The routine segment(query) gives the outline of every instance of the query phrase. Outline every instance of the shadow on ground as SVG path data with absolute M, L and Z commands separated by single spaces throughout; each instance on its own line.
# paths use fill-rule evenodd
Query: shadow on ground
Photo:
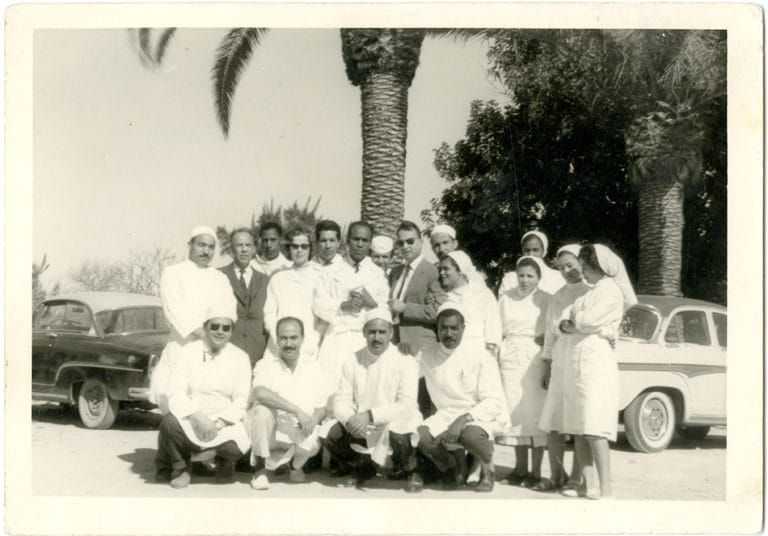
M 85 428 L 80 419 L 75 405 L 52 403 L 33 404 L 31 408 L 31 416 L 33 421 L 37 422 Z M 109 430 L 126 431 L 131 430 L 144 431 L 157 430 L 161 417 L 158 413 L 137 409 L 120 409 L 115 422 Z

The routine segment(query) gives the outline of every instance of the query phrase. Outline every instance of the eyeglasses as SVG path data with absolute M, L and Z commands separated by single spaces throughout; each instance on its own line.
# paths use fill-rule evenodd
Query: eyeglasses
M 399 247 L 403 246 L 405 244 L 411 245 L 415 244 L 416 239 L 414 238 L 407 238 L 409 239 L 401 240 L 396 240 L 395 244 Z
M 226 332 L 230 332 L 232 328 L 232 324 L 230 324 L 209 323 L 209 327 L 211 331 L 219 331 L 220 329 L 226 333 Z
M 288 246 L 292 249 L 298 249 L 307 250 L 311 247 L 310 246 L 309 244 L 293 244 L 293 243 Z

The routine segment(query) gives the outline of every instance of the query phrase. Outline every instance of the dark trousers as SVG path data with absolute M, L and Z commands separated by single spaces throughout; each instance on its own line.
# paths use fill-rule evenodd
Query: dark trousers
M 191 455 L 204 450 L 188 439 L 176 417 L 169 413 L 162 418 L 159 427 L 158 448 L 155 460 L 157 474 L 170 473 L 170 478 L 175 478 L 189 467 Z M 243 454 L 235 442 L 230 440 L 214 448 L 217 458 L 234 461 L 239 459 Z
M 365 439 L 356 437 L 350 434 L 342 424 L 337 422 L 330 430 L 325 440 L 324 445 L 330 453 L 339 463 L 354 467 L 365 461 L 368 457 L 353 450 L 350 444 L 366 445 Z M 409 474 L 416 469 L 415 449 L 412 447 L 408 436 L 389 431 L 390 446 L 392 450 L 392 457 L 393 473 L 405 473 Z
M 432 462 L 440 471 L 444 472 L 451 468 L 456 466 L 455 456 L 459 455 L 464 456 L 464 451 L 450 451 L 442 441 L 444 433 L 434 438 L 428 431 L 427 436 L 420 439 L 418 446 L 419 451 Z M 458 443 L 471 454 L 475 456 L 483 463 L 491 463 L 493 456 L 494 446 L 486 431 L 479 427 L 470 424 L 464 427 L 459 437 Z

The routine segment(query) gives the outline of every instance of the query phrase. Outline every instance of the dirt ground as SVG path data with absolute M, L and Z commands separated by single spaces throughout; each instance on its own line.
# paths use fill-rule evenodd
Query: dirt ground
M 108 430 L 91 430 L 83 428 L 74 412 L 52 403 L 33 403 L 32 410 L 32 491 L 35 495 L 60 496 L 147 497 L 247 497 L 256 495 L 273 498 L 293 497 L 312 498 L 405 498 L 401 483 L 381 478 L 371 481 L 369 490 L 361 491 L 341 486 L 341 479 L 332 479 L 325 470 L 313 473 L 306 484 L 290 484 L 284 479 L 276 480 L 268 491 L 256 492 L 249 487 L 250 474 L 238 473 L 236 484 L 221 485 L 208 478 L 198 478 L 186 489 L 176 490 L 165 484 L 154 484 L 154 460 L 159 414 L 141 411 L 121 412 L 113 428 Z M 726 428 L 714 428 L 704 440 L 689 441 L 676 437 L 666 451 L 654 454 L 644 454 L 633 451 L 621 432 L 611 451 L 614 493 L 617 499 L 694 500 L 723 500 L 725 496 L 726 468 Z M 497 484 L 490 496 L 494 498 L 517 498 L 551 500 L 571 500 L 555 494 L 539 493 L 527 489 Z M 512 448 L 496 446 L 497 479 L 503 478 L 513 467 L 514 456 Z M 419 496 L 431 498 L 488 497 L 468 489 L 449 492 L 428 488 Z M 565 460 L 570 467 L 572 455 L 570 451 Z M 545 460 L 543 473 L 548 476 L 549 469 Z

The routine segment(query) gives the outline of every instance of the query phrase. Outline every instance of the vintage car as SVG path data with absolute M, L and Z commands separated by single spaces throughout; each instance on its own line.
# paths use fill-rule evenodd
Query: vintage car
M 148 405 L 149 375 L 158 359 L 169 333 L 164 317 L 160 299 L 156 297 L 114 292 L 81 292 L 61 295 L 47 299 L 36 309 L 33 318 L 32 371 L 32 400 L 56 401 L 65 404 L 76 404 L 83 424 L 89 428 L 109 428 L 115 420 L 119 407 Z
M 663 450 L 668 446 L 676 430 L 685 439 L 699 439 L 705 437 L 712 425 L 726 425 L 726 385 L 727 311 L 725 307 L 709 302 L 683 298 L 639 295 L 638 304 L 628 310 L 623 320 L 615 354 L 617 358 L 621 382 L 620 419 L 623 423 L 628 441 L 634 449 L 643 452 L 655 452 Z

